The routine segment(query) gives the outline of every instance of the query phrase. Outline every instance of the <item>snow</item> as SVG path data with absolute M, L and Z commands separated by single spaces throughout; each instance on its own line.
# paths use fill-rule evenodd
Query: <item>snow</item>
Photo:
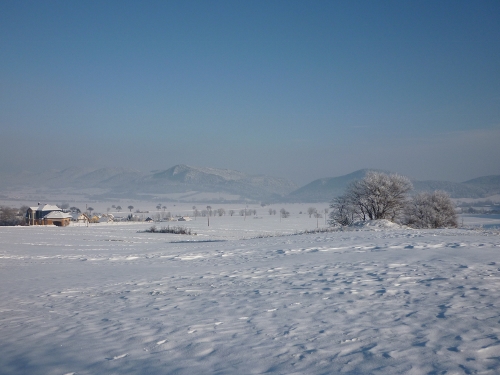
M 140 232 L 152 225 L 140 223 L 92 224 L 88 227 L 73 224 L 68 227 L 2 227 L 0 234 L 0 374 L 262 374 L 442 374 L 499 374 L 500 364 L 500 236 L 496 229 L 413 230 L 378 222 L 355 226 L 344 231 L 296 235 L 296 231 L 316 228 L 316 220 L 303 215 L 279 221 L 279 217 L 263 216 L 259 219 L 236 217 L 211 218 L 210 225 L 202 218 L 182 224 L 198 234 L 191 236 Z

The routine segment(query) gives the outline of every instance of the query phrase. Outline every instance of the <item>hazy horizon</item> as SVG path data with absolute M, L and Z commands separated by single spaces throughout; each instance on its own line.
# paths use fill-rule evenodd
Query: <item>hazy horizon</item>
M 237 2 L 225 1 L 141 2 L 127 1 L 92 2 L 22 1 L 0 3 L 0 45 L 3 57 L 0 61 L 0 178 L 25 170 L 64 169 L 73 166 L 134 168 L 140 171 L 164 170 L 178 164 L 236 170 L 246 173 L 283 177 L 301 186 L 319 178 L 340 176 L 365 168 L 389 170 L 421 180 L 444 180 L 461 182 L 484 175 L 500 175 L 500 23 L 500 3 L 493 1 L 390 2 L 270 1 Z
M 72 165 L 60 169 L 56 168 L 33 170 L 27 170 L 27 169 L 13 173 L 3 175 L 2 178 L 9 179 L 26 173 L 29 174 L 42 174 L 45 172 L 63 172 L 68 169 L 77 168 L 81 168 L 88 171 L 88 173 L 101 169 L 122 169 L 125 171 L 132 171 L 142 173 L 145 175 L 150 174 L 159 173 L 180 165 L 186 165 L 189 167 L 202 169 L 207 168 L 222 170 L 230 170 L 236 172 L 240 172 L 250 176 L 265 176 L 285 179 L 295 184 L 299 188 L 319 179 L 342 177 L 346 175 L 353 174 L 361 170 L 373 170 L 382 171 L 386 173 L 394 173 L 402 175 L 416 181 L 433 181 L 431 180 L 462 183 L 476 178 L 490 176 L 492 175 L 478 175 L 461 181 L 447 180 L 439 177 L 437 178 L 419 178 L 407 173 L 403 173 L 399 171 L 377 168 L 361 168 L 337 175 L 331 175 L 318 177 L 311 180 L 296 182 L 298 181 L 282 175 L 259 173 L 249 173 L 243 170 L 224 168 L 219 168 L 215 166 L 189 165 L 182 163 L 180 164 L 172 165 L 166 168 L 154 169 L 141 169 L 124 166 L 92 166 Z

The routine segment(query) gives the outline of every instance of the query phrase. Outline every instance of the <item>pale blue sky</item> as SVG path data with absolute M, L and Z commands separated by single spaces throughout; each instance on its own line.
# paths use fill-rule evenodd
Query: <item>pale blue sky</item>
M 61 169 L 72 165 L 132 167 L 141 170 L 165 169 L 179 163 L 230 169 L 289 178 L 300 185 L 317 178 L 336 176 L 366 167 L 391 170 L 421 179 L 444 179 L 460 181 L 487 174 L 500 174 L 500 1 L 233 1 L 0 1 L 0 173 L 49 168 Z

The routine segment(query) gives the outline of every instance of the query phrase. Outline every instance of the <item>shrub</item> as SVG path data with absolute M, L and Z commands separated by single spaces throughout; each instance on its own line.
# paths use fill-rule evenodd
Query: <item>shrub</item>
M 458 227 L 458 217 L 456 213 L 454 205 L 448 194 L 442 191 L 435 191 L 431 193 L 429 192 L 420 193 L 414 196 L 406 206 L 405 213 L 404 223 L 414 228 L 431 228 L 454 227 Z
M 156 228 L 156 226 L 153 226 L 143 232 L 148 233 L 162 233 L 179 234 L 190 235 L 192 234 L 191 229 L 179 226 L 177 227 L 171 227 L 169 226 L 160 228 L 160 229 Z
M 0 206 L 0 226 L 7 226 L 26 225 L 25 213 L 29 207 L 24 206 L 19 209 L 9 207 L 5 206 Z

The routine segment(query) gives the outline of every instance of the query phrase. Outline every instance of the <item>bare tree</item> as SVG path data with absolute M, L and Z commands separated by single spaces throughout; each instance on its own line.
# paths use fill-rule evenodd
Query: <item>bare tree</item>
M 317 212 L 317 209 L 313 207 L 309 207 L 307 211 L 310 218 L 311 218 L 311 216 Z
M 116 206 L 116 209 L 119 213 L 122 209 L 122 207 L 120 206 Z
M 316 213 L 315 211 L 314 216 L 317 220 L 317 228 L 319 228 L 319 218 L 321 218 L 324 216 L 321 213 L 317 212 Z
M 218 215 L 221 216 L 225 215 L 225 211 L 224 208 L 219 208 L 217 211 Z
M 196 206 L 192 205 L 194 206 L 192 206 L 193 212 L 195 219 L 195 221 L 198 213 L 198 211 L 196 207 Z
M 334 225 L 348 226 L 358 219 L 358 213 L 355 206 L 349 199 L 346 195 L 342 195 L 333 199 L 330 208 L 332 209 L 329 216 L 329 224 Z
M 94 208 L 90 207 L 88 207 L 87 210 L 89 213 L 89 217 L 92 213 L 93 210 L 94 212 Z
M 414 228 L 430 228 L 453 227 L 458 227 L 458 217 L 456 213 L 454 205 L 448 194 L 442 191 L 435 191 L 433 192 L 426 192 L 415 195 L 406 206 L 404 223 Z
M 231 216 L 233 216 L 235 212 L 235 211 L 231 209 L 232 210 L 229 210 L 230 217 Z
M 131 212 L 134 207 L 135 206 L 130 205 L 127 207 L 130 211 Z

